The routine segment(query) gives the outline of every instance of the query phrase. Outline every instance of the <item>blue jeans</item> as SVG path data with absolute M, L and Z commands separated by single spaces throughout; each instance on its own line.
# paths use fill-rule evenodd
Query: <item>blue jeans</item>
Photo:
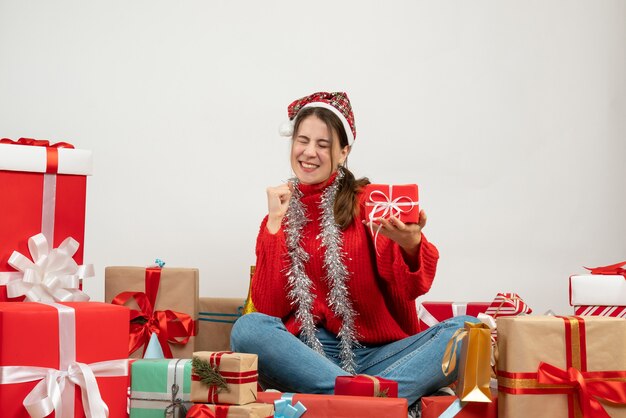
M 322 328 L 318 328 L 317 335 L 324 348 L 327 357 L 320 355 L 287 330 L 280 319 L 256 312 L 241 317 L 235 322 L 231 335 L 231 350 L 239 352 L 253 353 L 259 355 L 259 373 L 261 385 L 285 392 L 318 393 L 332 394 L 334 390 L 335 377 L 348 375 L 340 366 L 338 340 L 335 335 Z M 456 369 L 446 377 L 442 371 L 441 362 L 446 345 L 454 332 L 464 326 L 464 322 L 479 322 L 476 318 L 468 316 L 459 316 L 440 323 L 420 333 L 395 342 L 378 346 L 365 346 L 355 349 L 357 368 L 357 373 L 379 376 L 398 382 L 399 396 L 407 399 L 410 405 L 422 397 L 432 393 L 456 380 Z

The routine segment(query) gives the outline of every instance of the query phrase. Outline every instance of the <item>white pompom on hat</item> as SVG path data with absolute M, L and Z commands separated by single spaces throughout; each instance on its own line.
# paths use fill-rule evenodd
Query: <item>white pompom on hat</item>
M 288 107 L 288 114 L 289 120 L 281 124 L 279 128 L 279 132 L 281 136 L 291 137 L 293 134 L 295 118 L 300 110 L 309 107 L 322 107 L 330 110 L 337 115 L 343 124 L 348 140 L 349 145 L 352 146 L 356 137 L 356 131 L 353 111 L 346 92 L 317 92 L 294 101 Z

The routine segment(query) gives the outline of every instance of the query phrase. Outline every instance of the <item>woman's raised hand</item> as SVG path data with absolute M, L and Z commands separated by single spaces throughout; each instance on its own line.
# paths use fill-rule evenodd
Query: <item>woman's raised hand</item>
M 280 228 L 284 216 L 287 210 L 292 192 L 292 187 L 291 183 L 287 183 L 274 187 L 268 187 L 266 190 L 268 201 L 268 220 L 266 226 L 270 233 L 275 234 Z

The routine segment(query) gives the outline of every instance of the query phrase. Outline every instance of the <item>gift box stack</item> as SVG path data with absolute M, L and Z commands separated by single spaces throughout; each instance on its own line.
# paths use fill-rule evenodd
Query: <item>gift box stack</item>
M 569 293 L 570 305 L 574 306 L 574 314 L 582 316 L 604 316 L 622 318 L 626 318 L 626 267 L 626 261 L 619 263 L 602 267 L 588 268 L 590 274 L 576 275 L 570 276 L 569 287 Z
M 0 193 L 4 198 L 0 210 L 0 406 L 2 416 L 18 418 L 31 416 L 42 417 L 53 414 L 58 417 L 111 416 L 122 417 L 127 415 L 129 312 L 128 308 L 90 301 L 82 289 L 82 279 L 93 275 L 93 266 L 82 265 L 85 211 L 86 177 L 91 174 L 92 158 L 90 151 L 77 150 L 69 143 L 55 143 L 22 138 L 17 141 L 0 139 Z
M 191 401 L 195 403 L 187 413 L 187 417 L 196 418 L 208 417 L 235 418 L 268 418 L 274 416 L 274 406 L 266 403 L 257 402 L 258 366 L 258 358 L 255 354 L 236 353 L 225 351 L 216 352 L 200 351 L 193 354 L 191 378 Z
M 497 417 L 497 394 L 495 380 L 495 363 L 494 348 L 496 340 L 496 318 L 528 315 L 533 311 L 516 293 L 498 293 L 492 302 L 474 302 L 470 303 L 448 302 L 423 302 L 418 305 L 418 315 L 423 326 L 428 327 L 455 316 L 466 315 L 477 317 L 485 323 L 466 323 L 465 328 L 457 331 L 449 342 L 442 360 L 442 371 L 446 376 L 458 367 L 458 379 L 454 387 L 456 396 L 444 396 L 422 397 L 421 402 L 423 417 Z

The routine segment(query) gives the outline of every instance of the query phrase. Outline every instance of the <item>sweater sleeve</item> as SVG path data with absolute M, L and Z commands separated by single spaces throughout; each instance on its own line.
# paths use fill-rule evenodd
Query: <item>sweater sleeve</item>
M 405 260 L 402 250 L 398 244 L 388 238 L 381 235 L 375 237 L 376 229 L 373 236 L 368 227 L 364 226 L 368 230 L 367 233 L 372 242 L 371 248 L 373 249 L 376 262 L 376 267 L 381 278 L 397 289 L 403 289 L 407 299 L 412 300 L 428 292 L 431 287 L 435 277 L 439 253 L 435 245 L 429 242 L 423 233 L 418 254 L 418 269 L 415 271 L 411 271 Z M 362 214 L 362 218 L 365 219 L 365 209 L 363 204 L 360 209 Z M 361 199 L 362 204 L 365 201 Z
M 286 294 L 287 283 L 286 270 L 288 268 L 285 236 L 282 228 L 273 235 L 266 229 L 267 215 L 261 223 L 256 245 L 256 265 L 255 272 L 251 280 L 251 293 L 252 301 L 257 311 L 276 317 L 283 318 L 289 314 L 291 307 Z

